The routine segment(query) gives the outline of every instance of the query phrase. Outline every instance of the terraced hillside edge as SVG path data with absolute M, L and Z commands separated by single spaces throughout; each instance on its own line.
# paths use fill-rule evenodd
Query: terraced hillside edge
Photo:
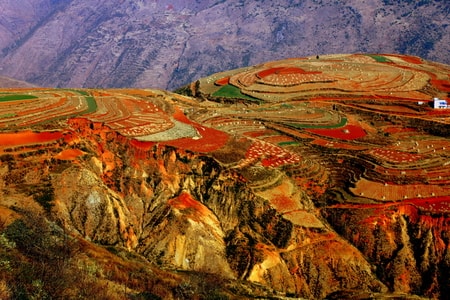
M 2 21 L 0 25 L 0 74 L 33 83 L 39 86 L 69 88 L 119 88 L 126 87 L 175 89 L 199 78 L 213 73 L 282 58 L 337 53 L 385 52 L 415 55 L 431 60 L 450 64 L 449 0 L 424 1 L 378 0 L 364 1 L 357 0 L 335 1 L 311 0 L 294 1 L 290 0 L 264 1 L 243 0 L 237 1 L 209 0 L 145 0 L 135 1 L 113 0 L 108 1 L 86 0 L 81 1 L 65 0 L 17 0 L 2 2 Z
M 175 93 L 146 89 L 0 89 L 0 270 L 0 293 L 14 297 L 21 295 L 71 298 L 86 296 L 114 299 L 210 299 L 287 298 L 323 299 L 444 298 L 450 291 L 450 201 L 449 110 L 430 107 L 431 98 L 450 100 L 450 67 L 415 57 L 384 54 L 352 54 L 288 59 L 220 73 L 196 81 Z M 65 272 L 51 273 L 57 266 Z

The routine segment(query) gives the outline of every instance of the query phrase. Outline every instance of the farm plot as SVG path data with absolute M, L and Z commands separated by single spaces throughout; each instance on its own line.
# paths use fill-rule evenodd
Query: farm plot
M 51 142 L 54 142 L 63 137 L 62 133 L 58 131 L 54 131 L 34 132 L 27 130 L 28 131 L 23 131 L 11 133 L 0 133 L 0 149 L 4 148 L 24 145 L 43 144 Z
M 5 116 L 0 119 L 0 127 L 24 127 L 47 122 L 53 120 L 70 117 L 89 112 L 93 104 L 89 102 L 83 96 L 71 91 L 62 90 L 57 93 L 53 91 L 33 90 L 27 90 L 29 96 L 24 99 L 24 95 L 19 95 L 15 98 L 13 94 L 9 96 L 9 101 L 0 102 L 0 115 Z M 9 117 L 4 115 L 7 113 Z
M 321 128 L 315 129 L 306 129 L 306 131 L 316 134 L 331 138 L 345 140 L 353 140 L 365 137 L 366 136 L 366 132 L 360 127 L 356 125 L 353 125 L 349 124 L 339 128 L 319 129 Z
M 123 135 L 133 137 L 149 135 L 172 128 L 174 125 L 167 114 L 151 102 L 133 98 L 119 94 L 114 94 L 107 96 L 98 96 L 96 100 L 98 104 L 98 110 L 91 114 L 85 116 L 93 122 L 101 122 L 112 129 L 118 131 Z
M 357 181 L 354 188 L 350 188 L 350 190 L 355 196 L 359 196 L 380 201 L 399 201 L 407 199 L 418 198 L 425 197 L 423 198 L 434 197 L 450 196 L 450 187 L 426 184 L 409 184 L 401 185 L 376 182 L 363 178 Z
M 395 150 L 387 148 L 376 148 L 369 151 L 367 153 L 381 160 L 386 161 L 393 163 L 408 163 L 415 162 L 424 158 L 424 156 L 422 155 L 408 152 L 400 151 Z
M 265 167 L 279 167 L 283 165 L 293 164 L 297 163 L 301 161 L 301 157 L 299 155 L 290 152 L 276 145 L 259 140 L 255 140 L 246 153 L 246 158 L 239 163 L 239 167 L 247 166 L 259 162 Z
M 334 140 L 332 141 L 319 138 L 318 139 L 314 139 L 311 143 L 313 145 L 320 145 L 318 146 L 333 148 L 337 149 L 354 150 L 358 151 L 365 150 L 369 147 L 367 146 L 359 145 L 355 145 L 347 143 L 344 143 L 340 141 L 336 141 Z
M 314 99 L 318 96 L 328 96 L 332 95 L 337 99 L 351 97 L 355 100 L 365 97 L 372 99 L 383 98 L 403 99 L 413 101 L 430 99 L 429 93 L 424 91 L 429 82 L 439 88 L 450 88 L 448 84 L 448 70 L 441 66 L 431 69 L 419 59 L 414 57 L 382 55 L 365 55 L 353 54 L 350 55 L 324 56 L 320 59 L 290 59 L 271 62 L 245 69 L 235 70 L 220 78 L 214 77 L 200 81 L 200 91 L 214 90 L 210 85 L 215 85 L 215 91 L 219 88 L 233 89 L 233 97 L 244 99 L 250 97 L 268 102 L 280 102 L 295 99 Z M 214 92 L 211 96 L 221 96 Z
M 411 108 L 399 105 L 389 105 L 369 104 L 360 104 L 357 106 L 361 107 L 375 111 L 386 112 L 399 114 L 420 115 L 425 113 L 419 113 L 418 111 L 414 110 Z

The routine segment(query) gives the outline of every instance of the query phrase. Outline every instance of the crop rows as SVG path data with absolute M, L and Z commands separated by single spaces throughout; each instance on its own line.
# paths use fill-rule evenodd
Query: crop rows
M 444 135 L 438 137 L 426 132 L 435 124 L 444 128 L 450 121 L 450 110 L 437 114 L 429 105 L 415 103 L 419 99 L 430 98 L 433 92 L 445 91 L 450 70 L 415 59 L 397 56 L 342 55 L 317 58 L 284 60 L 212 76 L 199 81 L 198 91 L 203 98 L 220 102 L 202 101 L 161 91 L 141 90 L 21 90 L 16 93 L 4 90 L 0 97 L 0 128 L 5 131 L 0 136 L 3 149 L 43 142 L 55 142 L 72 130 L 79 130 L 69 118 L 82 118 L 94 128 L 106 128 L 134 141 L 143 149 L 151 149 L 144 143 L 156 143 L 202 153 L 223 151 L 215 157 L 226 157 L 226 166 L 251 174 L 261 170 L 281 170 L 290 176 L 293 182 L 306 193 L 318 198 L 334 188 L 333 193 L 380 202 L 429 197 L 449 197 L 450 169 L 450 140 Z M 266 177 L 257 175 L 251 184 L 258 191 L 270 188 L 284 177 L 277 171 Z M 60 157 L 77 157 L 78 152 L 65 152 Z M 31 135 L 30 130 L 40 131 Z M 433 87 L 435 81 L 440 85 Z

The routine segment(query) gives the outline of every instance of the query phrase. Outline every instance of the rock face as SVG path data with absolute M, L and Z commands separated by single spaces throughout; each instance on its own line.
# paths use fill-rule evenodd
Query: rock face
M 199 78 L 220 71 L 257 64 L 265 61 L 285 58 L 338 53 L 396 53 L 414 55 L 449 64 L 450 38 L 448 27 L 449 4 L 445 1 L 359 1 L 333 2 L 310 0 L 299 3 L 285 0 L 277 2 L 275 6 L 269 1 L 158 1 L 152 0 L 130 1 L 83 1 L 19 0 L 2 2 L 2 21 L 0 25 L 0 74 L 27 81 L 40 86 L 63 87 L 152 87 L 168 89 L 175 89 Z
M 436 110 L 420 102 L 432 97 L 449 97 L 449 66 L 407 56 L 362 54 L 304 58 L 270 62 L 250 68 L 229 71 L 201 79 L 182 90 L 193 97 L 156 90 L 112 90 L 4 89 L 0 95 L 0 224 L 2 245 L 27 257 L 33 253 L 25 251 L 18 237 L 27 236 L 14 221 L 37 212 L 53 225 L 51 232 L 82 243 L 77 258 L 94 257 L 98 268 L 89 273 L 100 281 L 108 281 L 104 289 L 120 298 L 144 297 L 146 293 L 163 298 L 205 298 L 212 292 L 218 297 L 238 298 L 265 297 L 290 297 L 310 299 L 382 299 L 388 297 L 420 298 L 445 298 L 449 291 L 450 262 L 449 167 L 447 151 L 450 145 L 447 131 L 450 109 Z M 44 282 L 43 290 L 52 295 L 57 292 L 44 289 L 52 282 L 34 278 L 25 290 L 36 295 L 38 282 Z M 9 275 L 15 270 L 6 263 L 7 254 L 0 250 L 1 269 Z M 2 282 L 15 295 L 13 275 L 5 276 Z M 124 269 L 127 277 L 111 276 Z M 106 250 L 93 252 L 93 246 Z

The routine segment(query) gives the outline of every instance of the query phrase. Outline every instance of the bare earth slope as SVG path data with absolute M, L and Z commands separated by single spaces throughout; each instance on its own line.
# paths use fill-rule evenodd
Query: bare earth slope
M 449 64 L 450 40 L 448 15 L 450 10 L 449 1 L 389 1 L 385 0 L 365 1 L 354 0 L 348 1 L 278 1 L 274 6 L 272 1 L 156 1 L 152 0 L 124 1 L 64 0 L 60 1 L 40 0 L 3 1 L 0 25 L 0 74 L 27 81 L 40 86 L 69 87 L 152 87 L 168 89 L 177 88 L 201 77 L 220 71 L 257 64 L 269 60 L 320 54 L 374 52 L 410 54 Z
M 318 299 L 397 299 L 444 298 L 450 293 L 450 156 L 450 109 L 434 109 L 427 103 L 434 97 L 450 100 L 450 66 L 410 56 L 358 54 L 300 58 L 268 62 L 257 66 L 215 74 L 195 82 L 183 89 L 184 95 L 149 89 L 4 89 L 0 91 L 0 297 L 120 299 L 205 299 L 293 298 Z

